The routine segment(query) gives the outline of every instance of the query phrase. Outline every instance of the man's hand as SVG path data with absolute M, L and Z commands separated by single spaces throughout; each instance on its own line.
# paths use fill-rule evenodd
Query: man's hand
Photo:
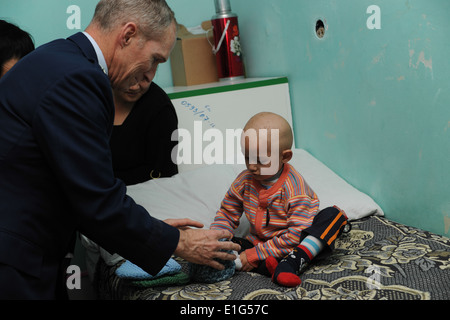
M 192 227 L 198 228 L 202 228 L 205 226 L 201 223 L 187 218 L 183 219 L 168 219 L 164 220 L 165 223 L 170 225 L 170 226 L 181 229 L 186 229 Z
M 235 260 L 236 256 L 220 250 L 231 250 L 240 251 L 240 246 L 230 241 L 219 241 L 219 239 L 231 239 L 232 234 L 224 230 L 218 230 L 192 229 L 185 226 L 184 228 L 180 228 L 180 240 L 174 254 L 192 263 L 207 265 L 219 270 L 223 270 L 224 266 L 213 259 L 230 260 Z

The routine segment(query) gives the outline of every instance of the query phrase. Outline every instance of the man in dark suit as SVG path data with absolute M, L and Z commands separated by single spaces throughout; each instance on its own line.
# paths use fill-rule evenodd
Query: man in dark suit
M 163 0 L 101 0 L 97 6 L 93 20 L 84 33 L 78 33 L 66 40 L 57 40 L 42 46 L 19 61 L 0 81 L 0 299 L 53 299 L 59 297 L 58 275 L 64 274 L 61 263 L 77 230 L 109 251 L 118 253 L 152 274 L 157 274 L 173 253 L 192 262 L 223 268 L 214 258 L 231 260 L 235 257 L 221 250 L 239 250 L 236 245 L 218 239 L 232 237 L 228 233 L 192 228 L 203 227 L 199 223 L 186 219 L 162 221 L 153 218 L 127 195 L 124 183 L 114 178 L 109 141 L 114 119 L 114 108 L 111 88 L 127 88 L 145 78 L 152 80 L 158 64 L 168 59 L 176 38 L 176 23 L 173 13 Z

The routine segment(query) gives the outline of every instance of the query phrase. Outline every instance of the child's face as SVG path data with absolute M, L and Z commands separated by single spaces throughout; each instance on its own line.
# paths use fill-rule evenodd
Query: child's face
M 270 133 L 265 129 L 261 129 L 257 131 L 253 129 L 249 129 L 243 134 L 241 142 L 242 149 L 245 159 L 246 167 L 253 175 L 254 179 L 261 181 L 268 179 L 277 173 L 281 168 L 283 164 L 282 153 L 279 148 L 278 130 L 272 129 Z

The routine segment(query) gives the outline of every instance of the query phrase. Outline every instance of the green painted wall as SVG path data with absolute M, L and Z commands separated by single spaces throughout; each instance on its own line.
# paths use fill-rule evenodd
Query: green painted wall
M 231 0 L 233 10 L 239 17 L 247 75 L 252 77 L 285 76 L 289 77 L 296 139 L 298 146 L 306 149 L 353 185 L 372 196 L 382 207 L 389 219 L 445 235 L 450 236 L 450 43 L 447 38 L 450 31 L 450 0 L 441 0 Z M 81 10 L 81 30 L 90 22 L 96 0 L 0 0 L 0 17 L 12 20 L 33 34 L 38 45 L 58 37 L 65 37 L 79 30 L 68 30 L 66 23 L 72 14 L 65 12 L 70 5 L 78 5 Z M 210 18 L 214 13 L 213 0 L 168 0 L 180 23 L 192 26 Z M 170 64 L 161 66 L 155 81 L 164 86 L 171 86 Z M 375 22 L 372 10 L 367 14 L 367 7 L 377 5 L 380 10 L 380 29 L 369 29 L 366 21 Z M 325 20 L 326 32 L 323 39 L 316 38 L 314 27 L 318 18 Z

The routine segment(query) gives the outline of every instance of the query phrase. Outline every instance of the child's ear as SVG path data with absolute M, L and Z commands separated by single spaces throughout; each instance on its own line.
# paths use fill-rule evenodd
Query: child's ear
M 281 159 L 283 163 L 287 163 L 288 162 L 292 159 L 293 153 L 291 149 L 287 149 L 282 152 Z

